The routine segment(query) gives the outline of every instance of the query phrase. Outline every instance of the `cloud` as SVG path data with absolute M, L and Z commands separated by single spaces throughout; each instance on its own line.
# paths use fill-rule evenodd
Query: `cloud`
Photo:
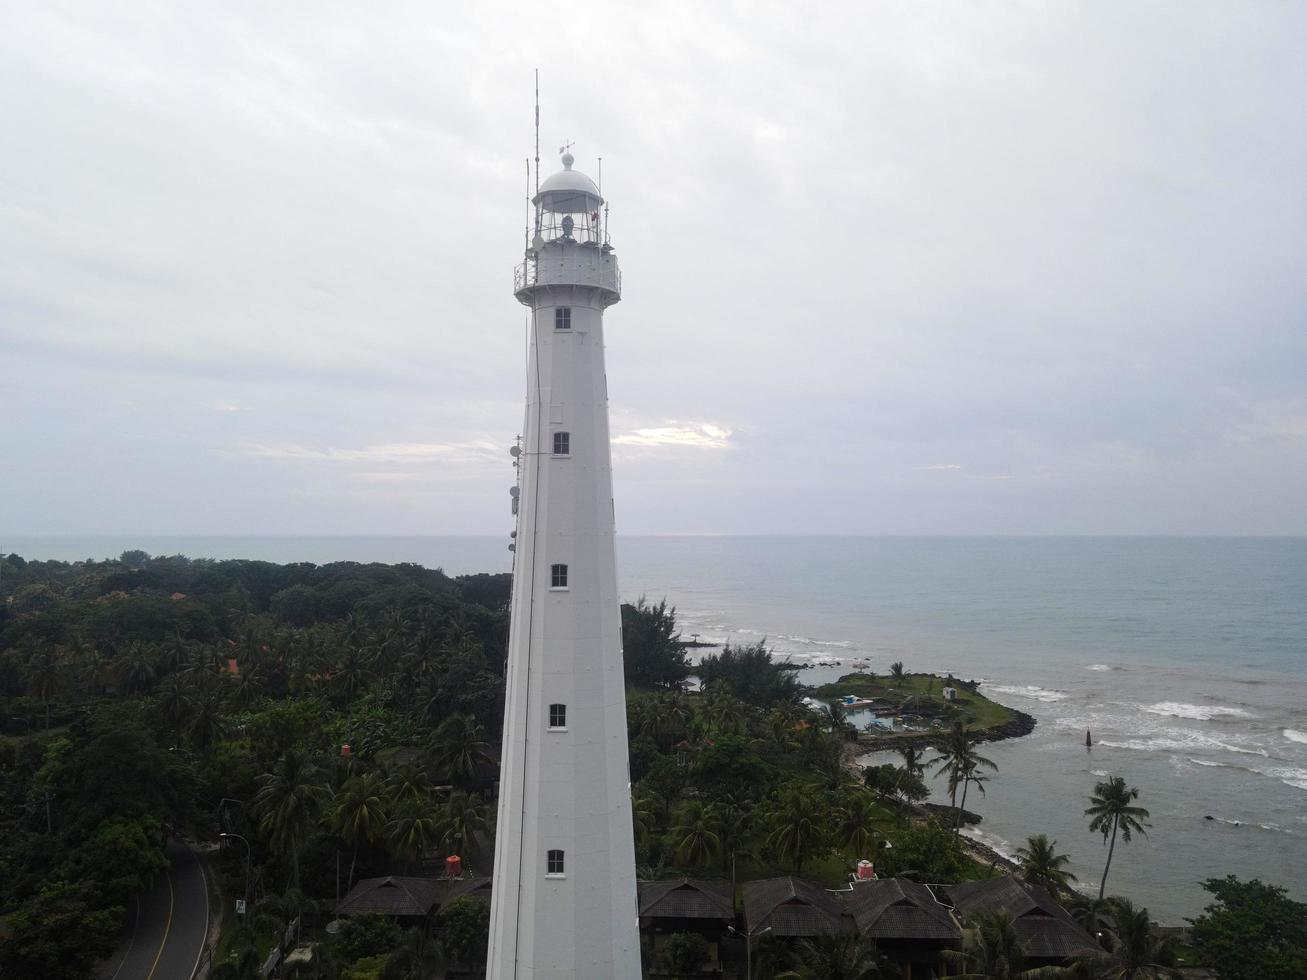
M 250 445 L 229 451 L 230 454 L 263 459 L 274 459 L 300 462 L 351 463 L 365 462 L 382 464 L 417 465 L 435 462 L 476 462 L 499 461 L 503 454 L 498 446 L 489 440 L 464 443 L 386 443 L 355 448 L 333 447 L 318 448 L 292 444 L 274 445 Z M 379 474 L 357 473 L 356 478 L 381 478 Z
M 686 448 L 723 450 L 730 448 L 731 429 L 710 423 L 673 424 L 656 427 L 638 428 L 624 433 L 612 439 L 612 445 L 645 448 Z

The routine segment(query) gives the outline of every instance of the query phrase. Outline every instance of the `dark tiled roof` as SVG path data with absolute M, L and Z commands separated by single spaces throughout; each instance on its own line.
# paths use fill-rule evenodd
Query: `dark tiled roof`
M 639 882 L 638 887 L 640 917 L 656 918 L 716 919 L 728 921 L 734 921 L 734 912 L 729 885 L 709 881 L 682 879 L 677 881 Z
M 811 936 L 848 930 L 851 924 L 843 917 L 840 901 L 821 887 L 797 878 L 785 877 L 748 882 L 743 887 L 746 928 L 754 936 L 769 928 L 776 936 Z
M 852 917 L 859 933 L 886 940 L 927 940 L 948 941 L 961 939 L 960 930 L 946 907 L 937 902 L 931 891 L 924 885 L 904 879 L 891 879 L 855 882 L 845 899 L 845 906 Z
M 442 906 L 463 897 L 479 899 L 488 901 L 491 896 L 491 887 L 492 879 L 488 876 L 467 876 L 455 879 L 441 879 L 436 882 L 438 889 L 436 893 L 437 903 Z
M 961 916 L 973 920 L 978 914 L 989 911 L 1005 911 L 1013 917 L 1013 926 L 1029 957 L 1040 959 L 1062 959 L 1098 948 L 1093 939 L 1045 889 L 1010 876 L 948 886 L 948 894 Z
M 434 878 L 388 876 L 362 880 L 336 905 L 336 912 L 340 915 L 378 913 L 397 916 L 425 916 L 436 903 L 442 882 Z

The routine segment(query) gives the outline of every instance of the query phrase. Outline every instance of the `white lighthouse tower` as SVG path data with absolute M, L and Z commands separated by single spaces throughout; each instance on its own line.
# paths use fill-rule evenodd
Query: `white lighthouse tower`
M 522 265 L 515 271 L 515 295 L 531 310 L 526 417 L 515 502 L 518 511 L 489 950 L 489 977 L 495 980 L 530 978 L 639 978 L 640 958 L 619 599 L 617 591 L 603 322 L 604 310 L 620 299 L 620 272 L 602 220 L 604 203 L 594 182 L 574 169 L 571 153 L 563 152 L 563 169 L 543 182 L 534 198 L 534 231 Z

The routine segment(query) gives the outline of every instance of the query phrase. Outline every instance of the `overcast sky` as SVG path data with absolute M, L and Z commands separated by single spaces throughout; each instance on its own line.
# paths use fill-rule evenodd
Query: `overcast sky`
M 600 155 L 625 294 L 606 318 L 619 532 L 845 533 L 1307 533 L 1307 6 L 1290 3 L 548 3 L 0 3 L 0 533 L 501 533 L 509 529 L 510 444 L 522 421 L 524 312 L 512 295 L 512 266 L 521 260 L 534 69 L 541 68 L 544 175 L 565 139 L 592 177 Z

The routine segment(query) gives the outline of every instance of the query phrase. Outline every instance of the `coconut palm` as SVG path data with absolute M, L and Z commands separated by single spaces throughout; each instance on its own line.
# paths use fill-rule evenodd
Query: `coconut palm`
M 433 733 L 431 762 L 436 776 L 444 775 L 463 785 L 469 785 L 476 780 L 483 767 L 493 763 L 490 746 L 483 727 L 470 715 L 460 713 L 451 715 L 444 719 Z
M 706 730 L 715 734 L 739 734 L 744 730 L 747 720 L 747 713 L 742 702 L 729 695 L 719 692 L 706 695 L 701 708 L 701 716 Z
M 1114 899 L 1072 893 L 1067 902 L 1067 908 L 1075 920 L 1090 934 L 1102 940 L 1110 927 L 1114 908 L 1116 903 Z
M 843 804 L 835 810 L 834 816 L 837 821 L 835 831 L 836 842 L 853 857 L 865 856 L 869 851 L 875 831 L 874 824 L 875 808 L 870 794 L 860 791 L 851 791 L 847 795 Z
M 961 770 L 959 774 L 963 785 L 963 795 L 958 810 L 955 826 L 955 836 L 959 834 L 966 802 L 967 792 L 970 785 L 976 785 L 979 792 L 985 796 L 984 784 L 989 778 L 976 772 L 976 761 L 969 761 Z
M 115 665 L 118 683 L 123 691 L 130 694 L 145 694 L 152 690 L 158 678 L 158 667 L 154 651 L 142 643 L 134 642 L 117 656 Z
M 252 801 L 251 807 L 261 831 L 275 850 L 289 855 L 292 866 L 292 887 L 297 889 L 299 882 L 299 851 L 305 834 L 330 798 L 330 791 L 323 772 L 308 756 L 293 750 L 286 753 L 275 770 L 257 778 L 259 788 Z
M 382 970 L 381 980 L 430 980 L 435 977 L 442 976 L 446 961 L 442 947 L 430 934 L 427 928 L 406 929 L 403 943 L 391 953 Z
M 467 855 L 474 854 L 478 847 L 477 836 L 487 830 L 490 812 L 479 796 L 462 791 L 454 791 L 440 812 L 441 840 L 449 853 Z
M 633 825 L 635 841 L 642 846 L 647 842 L 656 825 L 656 805 L 651 796 L 646 792 L 637 792 L 633 797 L 632 803 Z
M 24 672 L 28 694 L 44 703 L 45 729 L 49 730 L 50 720 L 50 700 L 58 693 L 63 681 L 63 651 L 60 647 L 43 646 L 29 658 Z
M 430 780 L 422 770 L 413 764 L 409 763 L 398 766 L 387 774 L 385 785 L 386 795 L 393 805 L 404 805 L 410 802 L 424 802 L 431 796 L 433 789 Z
M 766 837 L 766 845 L 782 858 L 790 858 L 793 862 L 796 875 L 801 873 L 804 860 L 820 847 L 826 836 L 825 829 L 819 822 L 814 809 L 811 794 L 802 787 L 791 786 L 783 789 L 766 810 L 765 822 L 771 828 Z
M 670 832 L 677 858 L 695 867 L 705 867 L 718 852 L 721 846 L 719 815 L 715 807 L 698 800 L 691 800 L 684 803 L 676 810 L 674 822 Z
M 180 730 L 192 711 L 193 703 L 191 688 L 184 677 L 177 674 L 169 674 L 157 688 L 157 703 L 162 714 L 174 733 Z
M 1072 964 L 1071 975 L 1081 980 L 1171 980 L 1181 977 L 1176 967 L 1177 957 L 1170 939 L 1157 936 L 1145 908 L 1136 909 L 1128 899 L 1117 899 L 1112 904 L 1108 930 L 1105 936 L 1105 952 L 1088 954 Z
M 933 761 L 936 775 L 948 774 L 951 805 L 957 808 L 957 788 L 962 785 L 965 797 L 966 787 L 976 781 L 976 771 L 982 767 L 997 772 L 997 766 L 989 759 L 979 755 L 975 750 L 977 742 L 966 730 L 961 721 L 955 721 L 949 732 L 935 747 L 939 754 Z M 960 825 L 961 809 L 956 816 Z
M 442 828 L 439 820 L 428 800 L 406 797 L 393 811 L 384 831 L 387 844 L 396 856 L 411 862 L 418 861 L 440 841 Z
M 330 678 L 329 684 L 339 703 L 352 708 L 352 704 L 359 694 L 366 690 L 375 677 L 370 656 L 364 649 L 356 646 L 348 648 L 344 658 Z
M 777 974 L 777 980 L 884 980 L 899 976 L 898 970 L 884 963 L 874 940 L 866 936 L 843 934 L 824 934 L 804 939 L 797 947 L 799 966 Z
M 1130 804 L 1139 796 L 1138 788 L 1127 787 L 1124 777 L 1115 776 L 1096 784 L 1091 800 L 1091 807 L 1084 811 L 1086 816 L 1092 817 L 1089 830 L 1101 832 L 1106 843 L 1110 839 L 1109 850 L 1098 897 L 1103 898 L 1118 831 L 1124 843 L 1130 843 L 1134 831 L 1146 836 L 1147 821 L 1150 815 L 1147 809 Z
M 910 745 L 903 745 L 896 750 L 903 760 L 903 768 L 910 773 L 917 776 L 922 776 L 926 768 L 923 752 L 917 747 Z
M 1038 834 L 1028 838 L 1026 845 L 1018 848 L 1016 854 L 1021 863 L 1019 875 L 1023 880 L 1043 887 L 1055 895 L 1068 891 L 1071 883 L 1077 880 L 1076 876 L 1065 867 L 1071 859 L 1065 854 L 1056 853 L 1056 840 L 1050 840 L 1046 834 Z
M 972 924 L 975 928 L 967 931 L 962 951 L 946 950 L 942 954 L 946 962 L 962 967 L 963 972 L 953 976 L 953 980 L 1032 980 L 1044 977 L 1059 977 L 1063 975 L 1061 968 L 1028 968 L 1026 964 L 1027 954 L 1014 929 L 1012 915 L 1005 910 L 980 914 Z
M 372 844 L 382 835 L 386 822 L 386 804 L 384 784 L 379 774 L 371 772 L 353 776 L 347 779 L 336 797 L 332 817 L 332 828 L 352 850 L 346 889 L 351 889 L 360 844 Z

